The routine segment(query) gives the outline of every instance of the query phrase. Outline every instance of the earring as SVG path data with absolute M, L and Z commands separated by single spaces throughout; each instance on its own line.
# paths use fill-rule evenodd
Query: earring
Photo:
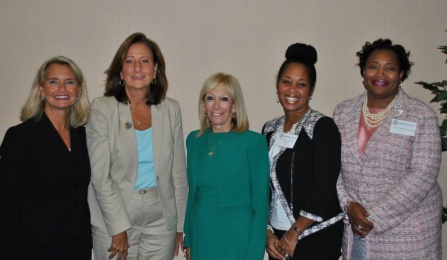
M 276 103 L 279 103 L 279 97 L 277 95 L 276 99 Z
M 41 96 L 41 100 L 44 101 L 45 99 L 45 97 L 43 96 Z
M 156 78 L 152 80 L 154 81 L 151 82 L 151 85 L 155 85 L 156 83 Z
M 309 97 L 308 100 L 311 100 L 312 98 L 313 97 Z
M 236 117 L 236 113 L 233 113 L 231 117 L 233 118 L 231 119 L 235 119 Z
M 400 81 L 399 83 L 399 87 L 402 87 L 402 83 L 404 82 Z
M 120 86 L 124 87 L 125 85 L 125 84 L 124 80 L 121 80 L 120 82 Z

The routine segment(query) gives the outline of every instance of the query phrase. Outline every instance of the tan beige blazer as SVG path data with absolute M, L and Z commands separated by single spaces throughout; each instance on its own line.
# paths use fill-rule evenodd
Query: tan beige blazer
M 92 168 L 91 181 L 89 188 L 88 200 L 90 208 L 92 225 L 98 227 L 112 236 L 129 229 L 132 225 L 128 216 L 127 206 L 137 177 L 138 162 L 136 138 L 129 106 L 119 102 L 113 97 L 100 97 L 93 100 L 92 105 L 92 115 L 86 129 L 87 137 L 87 144 Z M 153 133 L 153 147 L 155 171 L 162 208 L 168 231 L 175 227 L 179 233 L 183 231 L 184 219 L 188 186 L 187 181 L 183 132 L 180 108 L 178 102 L 172 99 L 166 98 L 162 103 L 152 106 L 151 110 Z

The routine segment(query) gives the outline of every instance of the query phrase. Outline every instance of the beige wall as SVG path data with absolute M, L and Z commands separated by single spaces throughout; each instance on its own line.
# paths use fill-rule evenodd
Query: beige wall
M 131 33 L 141 31 L 159 44 L 165 56 L 170 87 L 168 95 L 179 101 L 182 109 L 185 135 L 198 127 L 197 112 L 197 96 L 203 81 L 212 73 L 221 71 L 233 74 L 239 79 L 243 88 L 252 130 L 259 131 L 265 121 L 281 114 L 281 109 L 275 98 L 274 78 L 284 57 L 285 50 L 291 43 L 303 42 L 315 45 L 319 55 L 317 87 L 310 106 L 330 116 L 336 104 L 362 92 L 361 78 L 358 71 L 355 54 L 366 40 L 372 41 L 380 37 L 388 37 L 411 50 L 411 58 L 415 63 L 412 74 L 404 84 L 404 88 L 409 94 L 426 102 L 431 99 L 431 94 L 412 83 L 420 80 L 435 81 L 447 78 L 445 60 L 447 56 L 440 53 L 435 47 L 447 43 L 446 22 L 447 0 L 411 0 L 377 1 L 353 0 L 272 1 L 260 0 L 232 1 L 215 1 L 195 0 L 185 1 L 99 0 L 93 1 L 43 0 L 39 1 L 19 0 L 0 0 L 0 139 L 9 126 L 19 123 L 19 111 L 27 96 L 36 70 L 44 60 L 56 55 L 65 55 L 75 60 L 82 69 L 87 79 L 90 99 L 102 95 L 105 70 L 121 42 Z M 444 153 L 442 169 L 439 180 L 446 191 L 447 157 Z M 442 248 L 447 249 L 446 238 Z

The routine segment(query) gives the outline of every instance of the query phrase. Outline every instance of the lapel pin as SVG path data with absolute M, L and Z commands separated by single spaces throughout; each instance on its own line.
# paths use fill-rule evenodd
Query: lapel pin
M 125 128 L 129 130 L 130 128 L 131 130 L 132 124 L 130 122 L 126 122 L 125 124 Z
M 397 106 L 397 111 L 399 116 L 402 115 L 402 114 L 404 111 L 403 107 L 400 105 Z

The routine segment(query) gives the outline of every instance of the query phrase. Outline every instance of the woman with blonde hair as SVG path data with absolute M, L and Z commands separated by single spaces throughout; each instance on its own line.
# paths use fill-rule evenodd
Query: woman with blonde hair
M 50 59 L 42 64 L 37 73 L 28 99 L 22 110 L 21 117 L 22 123 L 9 129 L 0 148 L 0 197 L 4 199 L 4 209 L 0 217 L 0 221 L 5 224 L 0 233 L 0 259 L 90 259 L 92 245 L 89 208 L 87 202 L 87 190 L 90 178 L 90 164 L 87 150 L 84 124 L 89 120 L 90 108 L 86 86 L 82 72 L 72 60 L 62 56 L 58 56 Z
M 265 242 L 265 227 L 268 215 L 268 167 L 267 146 L 265 138 L 259 134 L 248 130 L 249 124 L 241 89 L 239 83 L 235 77 L 222 73 L 216 73 L 208 78 L 205 82 L 200 93 L 198 110 L 201 129 L 190 133 L 186 141 L 188 169 L 188 181 L 190 185 L 185 222 L 185 243 L 187 259 L 245 259 L 250 260 L 263 259 Z

